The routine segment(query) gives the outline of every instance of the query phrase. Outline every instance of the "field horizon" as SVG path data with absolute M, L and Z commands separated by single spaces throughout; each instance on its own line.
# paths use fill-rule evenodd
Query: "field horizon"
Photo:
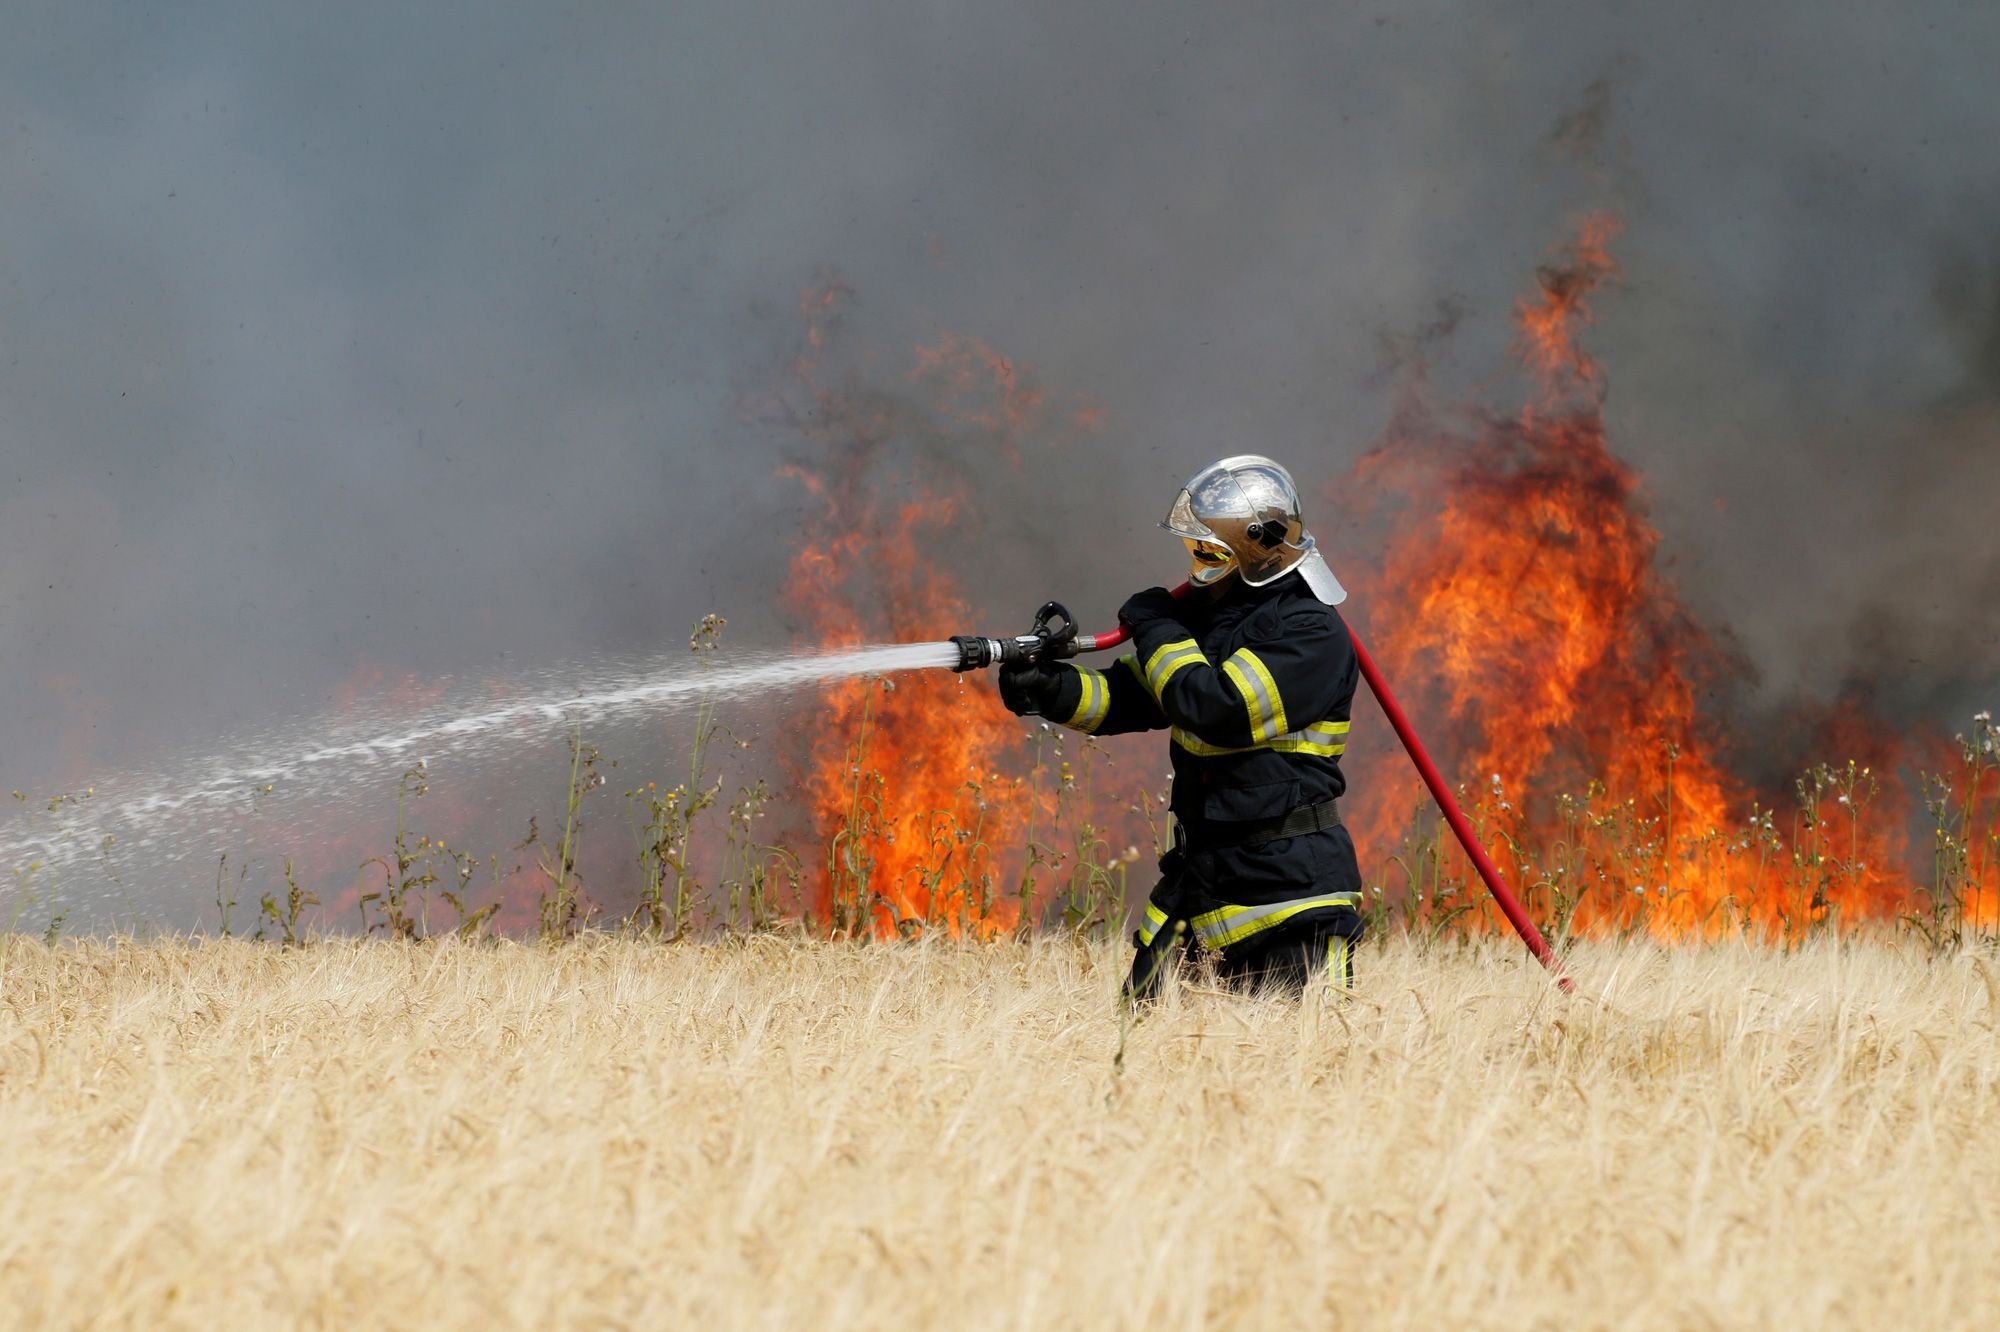
M 1980 950 L 1931 954 L 1906 937 L 1826 939 L 1791 948 L 1583 941 L 1568 955 L 1579 992 L 1565 999 L 1511 940 L 1392 937 L 1365 945 L 1352 998 L 1294 1004 L 1185 984 L 1122 1039 L 1114 1001 L 1124 950 L 1055 937 L 988 943 L 835 943 L 775 935 L 673 945 L 596 935 L 564 945 L 323 939 L 296 949 L 216 938 L 0 942 L 0 1130 L 11 1144 L 0 1193 L 15 1221 L 0 1245 L 0 1304 L 17 1324 L 96 1326 L 796 1325 L 1005 1327 L 1989 1325 L 2000 1304 L 1993 1220 L 2000 1189 L 2000 968 Z

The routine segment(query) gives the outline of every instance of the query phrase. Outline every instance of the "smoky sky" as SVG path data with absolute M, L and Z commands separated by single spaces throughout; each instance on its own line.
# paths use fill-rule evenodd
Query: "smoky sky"
M 1582 211 L 1614 209 L 1627 223 L 1588 344 L 1607 366 L 1611 439 L 1640 468 L 1671 572 L 1694 611 L 1730 633 L 1769 697 L 1827 696 L 1859 676 L 1946 725 L 2000 690 L 2000 96 L 2000 13 L 1990 5 L 1188 4 L 132 5 L 14 2 L 0 23 L 0 785 L 50 790 L 113 768 L 142 746 L 188 749 L 249 720 L 313 712 L 356 676 L 476 676 L 673 645 L 706 610 L 729 615 L 734 642 L 782 644 L 792 628 L 776 595 L 807 498 L 775 472 L 801 441 L 749 403 L 798 352 L 800 292 L 837 278 L 882 383 L 902 384 L 912 347 L 958 332 L 1019 360 L 1045 392 L 1098 405 L 1101 432 L 1023 451 L 1006 487 L 982 487 L 964 539 L 936 548 L 996 631 L 1048 595 L 1106 617 L 1126 588 L 1173 578 L 1177 553 L 1152 526 L 1181 477 L 1215 455 L 1253 449 L 1290 461 L 1337 532 L 1337 478 L 1378 438 L 1414 356 L 1440 399 L 1505 403 L 1511 307 Z

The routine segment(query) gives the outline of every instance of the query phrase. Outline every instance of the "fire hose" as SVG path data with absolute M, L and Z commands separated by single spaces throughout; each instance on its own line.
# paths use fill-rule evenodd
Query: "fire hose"
M 1574 982 L 1564 972 L 1552 949 L 1500 874 L 1362 640 L 1349 626 L 1350 638 L 1364 679 L 1476 871 L 1513 929 L 1566 993 L 1574 990 Z M 1066 658 L 1116 647 L 1130 639 L 1130 629 L 1122 624 L 1109 632 L 1081 635 L 1073 618 L 1061 602 L 1049 601 L 1039 610 L 1030 633 L 1003 640 L 961 635 L 950 640 L 960 651 L 959 672 L 1017 661 Z M 1176 597 L 1186 596 L 1192 585 L 1187 582 L 1172 590 Z

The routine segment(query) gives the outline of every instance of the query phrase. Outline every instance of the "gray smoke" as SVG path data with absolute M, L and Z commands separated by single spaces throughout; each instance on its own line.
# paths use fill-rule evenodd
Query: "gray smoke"
M 1644 470 L 1676 576 L 1696 612 L 1733 632 L 1772 706 L 1870 680 L 1899 711 L 1950 725 L 2000 689 L 2000 186 L 1992 173 L 2000 10 L 1943 1 L 1865 15 L 1813 5 L 1474 5 L 682 4 L 588 11 L 434 4 L 112 6 L 19 0 L 0 31 L 0 785 L 47 795 L 152 755 L 207 751 L 234 730 L 321 711 L 353 682 L 498 678 L 671 645 L 710 609 L 748 646 L 788 641 L 777 589 L 807 496 L 774 470 L 810 443 L 757 403 L 800 349 L 799 294 L 834 273 L 853 290 L 848 373 L 906 395 L 913 346 L 962 332 L 1020 361 L 1048 400 L 1101 407 L 1101 434 L 1021 439 L 1018 464 L 983 461 L 964 539 L 936 549 L 999 631 L 1051 594 L 1103 619 L 1129 587 L 1173 578 L 1176 552 L 1151 526 L 1181 475 L 1225 450 L 1276 453 L 1321 495 L 1377 437 L 1413 357 L 1439 400 L 1504 401 L 1512 303 L 1581 209 L 1620 211 L 1622 282 L 1598 302 L 1613 441 Z

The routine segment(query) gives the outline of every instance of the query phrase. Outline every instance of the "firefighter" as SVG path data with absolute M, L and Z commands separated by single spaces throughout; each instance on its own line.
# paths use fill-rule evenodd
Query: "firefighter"
M 1058 661 L 1011 662 L 999 671 L 1000 697 L 1016 715 L 1036 715 L 1092 735 L 1168 728 L 1173 776 L 1170 806 L 1173 841 L 1137 932 L 1127 1000 L 1156 997 L 1177 947 L 1214 953 L 1219 975 L 1234 986 L 1302 992 L 1320 974 L 1344 990 L 1353 986 L 1353 951 L 1362 934 L 1360 882 L 1355 850 L 1337 809 L 1345 785 L 1341 764 L 1358 675 L 1356 652 L 1336 607 L 1346 595 L 1302 523 L 1296 486 L 1286 469 L 1266 457 L 1241 454 L 1204 467 L 1183 487 L 1161 525 L 1185 542 L 1192 563 L 1189 593 L 1178 599 L 1161 587 L 1137 593 L 1119 611 L 1136 650 L 1103 672 Z

